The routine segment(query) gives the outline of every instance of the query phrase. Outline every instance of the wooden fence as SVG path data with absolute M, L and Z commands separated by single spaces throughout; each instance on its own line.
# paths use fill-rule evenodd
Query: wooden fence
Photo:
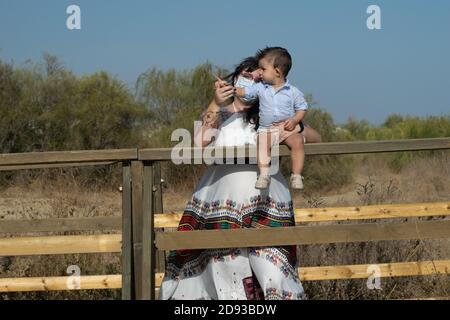
M 295 209 L 296 227 L 285 228 L 218 230 L 179 232 L 168 232 L 163 229 L 176 227 L 181 214 L 163 214 L 160 161 L 170 161 L 172 149 L 127 149 L 123 150 L 77 151 L 14 154 L 0 154 L 0 171 L 102 165 L 121 163 L 123 176 L 122 217 L 102 217 L 78 219 L 8 220 L 0 222 L 0 232 L 15 236 L 0 238 L 0 256 L 42 255 L 55 254 L 122 252 L 122 274 L 70 277 L 0 278 L 0 292 L 24 291 L 122 288 L 122 299 L 155 299 L 155 288 L 160 285 L 163 275 L 161 266 L 156 272 L 157 258 L 163 267 L 163 250 L 241 247 L 395 240 L 450 238 L 450 232 L 450 202 L 334 208 Z M 306 155 L 334 155 L 410 151 L 441 150 L 450 149 L 450 138 L 387 141 L 326 143 L 306 145 L 305 149 Z M 450 260 L 378 264 L 382 277 L 388 277 L 440 274 L 449 274 Z M 340 266 L 303 267 L 298 270 L 302 281 L 368 278 L 368 265 L 344 265 Z M 419 217 L 442 216 L 444 219 L 428 221 L 318 225 L 310 226 L 302 224 L 313 222 Z M 122 234 L 104 234 L 98 235 L 21 237 L 16 235 L 24 233 L 73 231 L 93 231 L 122 230 Z M 247 157 L 255 151 L 250 148 L 225 148 L 214 154 L 224 158 L 233 153 L 234 158 Z M 189 148 L 191 159 L 201 160 L 199 149 Z M 285 147 L 280 147 L 280 156 L 289 156 L 289 150 Z M 68 284 L 67 280 L 76 282 L 73 286 Z

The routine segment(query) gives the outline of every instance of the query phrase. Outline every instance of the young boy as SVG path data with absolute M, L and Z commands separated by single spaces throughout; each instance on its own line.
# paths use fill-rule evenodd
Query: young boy
M 303 178 L 301 174 L 304 163 L 304 140 L 300 133 L 303 128 L 302 121 L 306 113 L 308 106 L 303 94 L 300 90 L 290 84 L 286 78 L 292 66 L 292 60 L 288 51 L 280 47 L 267 47 L 266 49 L 259 51 L 257 55 L 263 81 L 244 88 L 236 88 L 236 96 L 249 99 L 258 97 L 260 106 L 260 124 L 257 139 L 259 176 L 254 188 L 261 189 L 267 189 L 270 183 L 269 170 L 270 166 L 271 148 L 278 143 L 284 143 L 290 148 L 292 163 L 291 185 L 293 189 L 303 189 Z

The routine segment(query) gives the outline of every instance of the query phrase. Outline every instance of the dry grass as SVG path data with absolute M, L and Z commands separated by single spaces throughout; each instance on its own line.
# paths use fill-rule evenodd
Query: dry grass
M 294 207 L 321 207 L 362 205 L 384 203 L 404 203 L 446 201 L 450 200 L 450 153 L 446 152 L 431 158 L 417 158 L 397 173 L 393 172 L 387 164 L 386 157 L 382 155 L 366 157 L 360 156 L 355 161 L 353 181 L 337 190 L 323 194 L 319 192 L 298 194 L 293 194 Z M 105 216 L 119 216 L 121 208 L 121 194 L 115 190 L 118 179 L 105 188 L 89 187 L 69 176 L 63 176 L 50 186 L 42 179 L 35 179 L 9 188 L 0 192 L 0 219 L 31 219 Z M 300 266 L 308 266 L 381 263 L 444 259 L 449 259 L 450 239 L 443 240 L 411 241 L 397 241 L 349 244 L 310 245 L 299 247 Z M 382 290 L 369 290 L 366 285 L 366 280 L 350 280 L 305 282 L 304 286 L 310 298 L 315 299 L 394 299 L 436 296 L 450 296 L 450 278 L 446 276 L 428 276 L 424 277 L 387 278 L 381 279 Z M 75 254 L 73 255 L 25 257 L 8 257 L 0 259 L 0 277 L 57 276 L 66 275 L 67 266 L 78 265 L 83 275 L 120 273 L 120 254 L 93 254 L 87 255 Z M 0 299 L 120 299 L 120 290 L 91 290 L 72 292 L 41 292 L 0 294 Z M 182 188 L 174 185 L 167 185 L 164 194 L 164 213 L 181 212 L 190 198 L 192 189 L 188 186 Z
M 355 179 L 353 183 L 342 188 L 339 193 L 326 195 L 314 194 L 303 197 L 296 195 L 293 200 L 296 207 L 324 207 L 400 203 L 409 203 L 443 201 L 450 201 L 450 152 L 431 158 L 418 158 L 409 164 L 399 173 L 392 172 L 387 164 L 383 155 L 370 157 L 358 162 L 355 171 Z M 450 238 L 441 240 L 393 241 L 387 241 L 359 243 L 300 246 L 298 252 L 301 266 L 360 264 L 368 264 L 448 259 L 450 251 Z M 348 280 L 305 282 L 304 286 L 310 297 L 314 299 L 400 299 L 418 297 L 443 296 L 450 296 L 450 276 L 427 276 L 425 277 L 386 278 L 381 279 L 382 290 L 369 290 L 366 284 L 367 280 Z M 405 221 L 423 218 L 409 218 Z

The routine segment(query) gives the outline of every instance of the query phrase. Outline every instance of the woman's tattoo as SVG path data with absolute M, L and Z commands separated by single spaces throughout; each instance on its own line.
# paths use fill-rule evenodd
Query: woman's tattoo
M 205 127 L 214 128 L 218 128 L 220 124 L 219 121 L 219 111 L 215 111 L 207 110 L 203 112 L 201 116 L 202 121 L 202 125 Z
M 201 117 L 202 121 L 202 125 L 205 127 L 218 129 L 222 123 L 224 123 L 227 119 L 233 115 L 233 113 L 228 110 L 226 109 L 228 108 L 220 108 L 220 110 L 218 111 L 206 110 L 202 113 Z

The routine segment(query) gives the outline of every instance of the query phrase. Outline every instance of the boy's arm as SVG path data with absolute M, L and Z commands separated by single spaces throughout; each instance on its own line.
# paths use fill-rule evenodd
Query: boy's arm
M 295 115 L 291 118 L 285 121 L 285 129 L 291 131 L 303 120 L 306 114 L 308 107 L 308 105 L 304 96 L 302 92 L 296 88 L 294 88 L 294 107 Z
M 294 130 L 297 125 L 303 120 L 305 116 L 307 111 L 305 110 L 298 110 L 293 117 L 286 120 L 285 123 L 284 128 L 289 131 L 290 131 Z
M 296 112 L 293 118 L 292 118 L 295 123 L 298 124 L 303 120 L 305 116 L 307 111 L 305 110 L 300 110 Z
M 238 88 L 235 88 L 235 95 L 238 97 L 253 98 L 257 98 L 259 94 L 259 83 L 256 83 L 250 86 Z

